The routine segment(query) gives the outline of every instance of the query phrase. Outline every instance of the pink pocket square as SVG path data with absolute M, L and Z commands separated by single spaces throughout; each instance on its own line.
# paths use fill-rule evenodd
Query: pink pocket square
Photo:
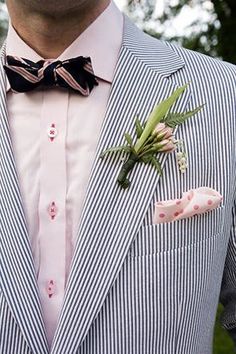
M 205 187 L 201 187 L 196 189 L 192 189 L 183 193 L 182 199 L 177 199 L 158 202 L 155 205 L 155 210 L 153 220 L 154 224 L 169 222 L 185 218 L 191 217 L 197 214 L 201 214 L 211 210 L 217 208 L 222 201 L 223 197 L 215 190 L 211 188 Z

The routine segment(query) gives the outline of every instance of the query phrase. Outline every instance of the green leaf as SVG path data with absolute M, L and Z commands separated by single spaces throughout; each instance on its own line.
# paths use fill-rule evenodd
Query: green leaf
M 153 145 L 149 145 L 144 151 L 142 150 L 139 154 L 139 156 L 142 158 L 147 156 L 145 155 L 150 155 L 151 153 L 151 156 L 156 153 L 158 152 L 158 148 L 157 147 Z
M 167 125 L 172 128 L 174 128 L 179 125 L 186 121 L 186 120 L 199 112 L 204 106 L 203 104 L 202 106 L 198 107 L 195 109 L 194 110 L 183 113 L 173 113 L 169 112 L 163 119 L 162 122 L 163 122 Z
M 146 164 L 151 162 L 152 158 L 153 158 L 153 154 L 151 153 L 152 154 L 148 153 L 150 154 L 146 154 L 142 156 L 141 161 Z
M 129 147 L 125 145 L 124 146 L 114 147 L 109 148 L 102 152 L 100 155 L 101 158 L 105 156 L 107 153 L 116 152 L 123 152 L 130 153 L 131 151 L 130 147 Z
M 124 135 L 127 142 L 131 147 L 133 144 L 132 138 L 129 133 L 125 133 Z
M 136 152 L 138 153 L 140 149 L 145 142 L 146 140 L 153 131 L 158 123 L 164 118 L 172 106 L 186 89 L 188 86 L 188 84 L 179 88 L 173 92 L 171 96 L 170 96 L 166 99 L 155 106 L 148 119 L 146 125 L 142 134 L 136 143 L 134 149 L 135 147 Z
M 152 164 L 156 169 L 161 176 L 162 174 L 162 170 L 161 165 L 159 161 L 156 157 L 153 156 L 151 162 Z
M 148 153 L 143 156 L 142 155 L 141 161 L 146 164 L 151 163 L 153 165 L 160 175 L 162 175 L 162 170 L 161 165 L 158 159 L 155 157 L 153 151 L 152 153 Z
M 137 138 L 140 138 L 141 134 L 142 135 L 144 128 L 143 128 L 141 123 L 139 119 L 137 117 L 135 121 L 136 132 Z

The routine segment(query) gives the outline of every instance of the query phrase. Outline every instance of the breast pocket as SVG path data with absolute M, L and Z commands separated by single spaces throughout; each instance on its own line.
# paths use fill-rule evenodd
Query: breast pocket
M 167 252 L 175 249 L 187 247 L 200 243 L 218 234 L 222 238 L 222 234 L 224 222 L 225 206 L 221 206 L 208 212 L 188 218 L 182 219 L 167 223 L 145 225 L 140 228 L 130 248 L 129 255 L 133 257 L 140 256 L 150 255 L 162 252 Z

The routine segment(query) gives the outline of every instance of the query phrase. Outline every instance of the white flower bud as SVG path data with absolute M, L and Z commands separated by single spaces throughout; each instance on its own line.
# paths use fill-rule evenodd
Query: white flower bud
M 180 159 L 183 157 L 183 152 L 177 152 L 177 158 Z

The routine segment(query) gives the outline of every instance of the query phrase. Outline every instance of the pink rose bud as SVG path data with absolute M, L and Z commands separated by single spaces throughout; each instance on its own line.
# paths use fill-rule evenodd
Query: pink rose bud
M 165 140 L 164 140 L 161 142 L 162 146 L 159 151 L 162 152 L 170 152 L 174 151 L 176 147 L 173 141 L 173 139 L 167 139 Z
M 158 123 L 156 127 L 153 132 L 153 135 L 156 136 L 157 140 L 157 141 L 161 141 L 163 139 L 167 139 L 172 136 L 173 132 L 173 129 L 165 125 L 165 123 Z
M 171 137 L 173 133 L 173 129 L 169 127 L 165 127 L 167 128 L 163 129 L 161 133 L 159 134 L 161 135 L 158 134 L 157 138 L 162 138 L 167 139 Z
M 162 140 L 161 142 L 158 142 L 152 146 L 158 151 L 164 151 L 161 149 L 163 149 L 165 145 L 169 143 L 169 139 L 164 139 L 166 140 Z
M 158 133 L 162 132 L 162 130 L 166 128 L 166 125 L 163 123 L 158 123 L 155 129 L 154 128 L 154 133 L 156 134 L 160 134 Z

